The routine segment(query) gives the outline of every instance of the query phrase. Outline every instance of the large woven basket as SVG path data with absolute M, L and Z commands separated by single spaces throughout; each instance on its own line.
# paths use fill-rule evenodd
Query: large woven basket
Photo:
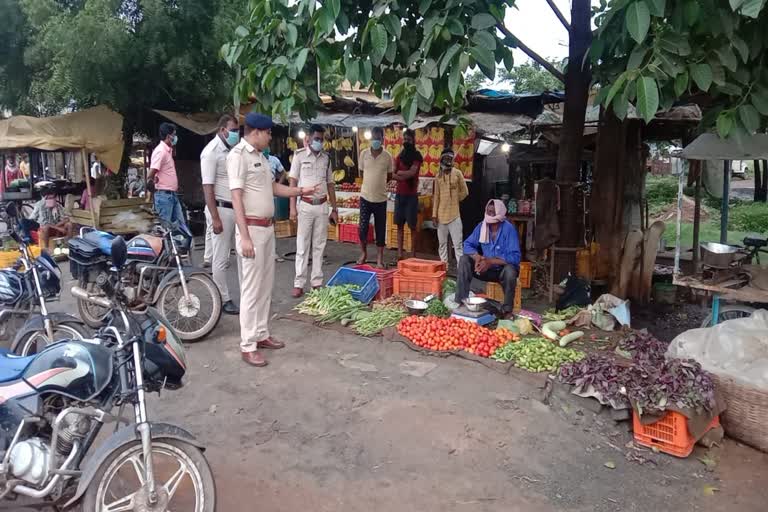
M 740 383 L 729 377 L 714 375 L 716 383 L 726 402 L 727 409 L 721 416 L 721 421 L 727 435 L 768 453 L 768 393 L 751 386 Z

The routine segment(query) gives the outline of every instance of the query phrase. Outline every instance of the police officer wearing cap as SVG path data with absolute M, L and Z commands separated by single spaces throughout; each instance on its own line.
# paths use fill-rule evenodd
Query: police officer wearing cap
M 275 239 L 273 234 L 274 196 L 295 197 L 315 194 L 317 187 L 289 187 L 273 181 L 270 163 L 263 153 L 271 141 L 272 118 L 268 116 L 250 112 L 245 117 L 244 137 L 230 152 L 227 158 L 227 169 L 236 223 L 236 248 L 242 264 L 240 311 L 241 339 L 240 345 L 243 361 L 253 366 L 266 366 L 267 362 L 258 349 L 279 349 L 284 347 L 283 343 L 276 340 L 270 335 L 268 324 L 275 269 Z

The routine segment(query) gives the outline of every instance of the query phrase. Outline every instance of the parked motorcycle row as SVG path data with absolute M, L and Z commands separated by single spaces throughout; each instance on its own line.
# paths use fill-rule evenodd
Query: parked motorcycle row
M 201 445 L 190 433 L 175 425 L 149 421 L 145 394 L 181 387 L 187 365 L 182 341 L 198 341 L 210 333 L 220 320 L 222 302 L 217 287 L 208 274 L 182 263 L 192 243 L 190 234 L 169 225 L 159 225 L 152 234 L 142 234 L 125 243 L 124 238 L 93 230 L 85 230 L 69 242 L 70 270 L 78 285 L 71 288 L 82 319 L 49 311 L 46 302 L 60 295 L 63 280 L 59 266 L 45 253 L 34 259 L 26 240 L 13 231 L 10 235 L 19 246 L 20 258 L 15 268 L 0 270 L 0 329 L 13 319 L 25 319 L 13 337 L 10 350 L 0 350 L 0 499 L 49 504 L 63 510 L 78 506 L 89 512 L 184 510 L 198 512 L 215 511 L 215 482 Z M 114 423 L 114 432 L 103 441 L 95 442 L 104 425 Z M 8 217 L 15 218 L 15 205 L 5 205 Z M 133 408 L 133 418 L 122 416 L 126 406 Z

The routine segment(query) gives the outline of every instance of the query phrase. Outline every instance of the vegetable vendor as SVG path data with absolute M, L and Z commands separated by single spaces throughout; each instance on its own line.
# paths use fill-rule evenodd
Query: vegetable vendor
M 506 220 L 506 208 L 502 200 L 494 199 L 487 203 L 484 219 L 464 242 L 464 255 L 459 259 L 457 282 L 456 301 L 460 303 L 468 298 L 472 279 L 476 278 L 482 281 L 499 283 L 504 291 L 504 299 L 502 310 L 506 317 L 512 314 L 521 256 L 517 231 L 513 224 Z

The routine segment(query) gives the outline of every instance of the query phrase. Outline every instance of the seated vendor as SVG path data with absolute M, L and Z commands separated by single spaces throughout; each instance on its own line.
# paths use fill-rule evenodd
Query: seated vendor
M 72 225 L 70 221 L 66 216 L 62 205 L 57 202 L 55 194 L 47 192 L 41 200 L 36 203 L 32 213 L 30 219 L 22 219 L 20 223 L 23 234 L 28 239 L 31 231 L 37 229 L 39 237 L 39 244 L 43 249 L 47 249 L 51 237 L 63 236 L 72 237 Z
M 459 261 L 457 282 L 456 301 L 460 303 L 469 296 L 472 279 L 476 278 L 482 281 L 499 283 L 504 291 L 504 301 L 502 309 L 505 316 L 510 315 L 513 310 L 516 286 L 521 256 L 517 231 L 513 224 L 506 220 L 506 208 L 502 200 L 490 200 L 486 207 L 484 221 L 478 225 L 464 243 L 464 254 Z

